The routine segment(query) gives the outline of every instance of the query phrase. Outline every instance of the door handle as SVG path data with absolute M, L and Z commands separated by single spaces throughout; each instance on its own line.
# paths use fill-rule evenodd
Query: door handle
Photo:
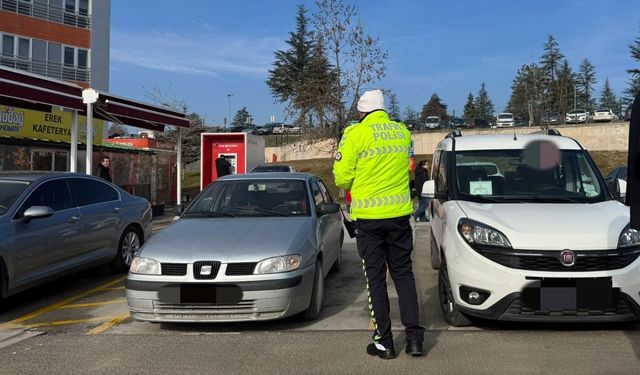
M 114 208 L 113 211 L 114 213 L 118 214 L 122 212 L 122 208 Z
M 69 223 L 76 223 L 80 221 L 80 218 L 75 216 L 70 217 L 67 221 Z

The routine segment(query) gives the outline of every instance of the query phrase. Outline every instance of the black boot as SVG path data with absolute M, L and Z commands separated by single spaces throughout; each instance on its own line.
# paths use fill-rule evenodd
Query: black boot
M 405 352 L 410 355 L 416 357 L 421 356 L 424 354 L 423 349 L 423 343 L 422 341 L 412 340 L 407 340 L 406 343 Z
M 378 349 L 374 343 L 372 343 L 367 346 L 367 352 L 368 354 L 373 356 L 377 356 L 383 359 L 392 359 L 396 357 L 395 349 L 391 346 L 385 350 Z

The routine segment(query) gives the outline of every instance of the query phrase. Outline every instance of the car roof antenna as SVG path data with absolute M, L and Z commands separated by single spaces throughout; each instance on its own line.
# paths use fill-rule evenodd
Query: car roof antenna
M 517 138 L 515 130 L 514 131 L 514 135 L 513 140 L 516 141 L 517 141 Z

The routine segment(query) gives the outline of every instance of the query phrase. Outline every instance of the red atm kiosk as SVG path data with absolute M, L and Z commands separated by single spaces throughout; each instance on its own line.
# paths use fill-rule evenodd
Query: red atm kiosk
M 232 165 L 232 173 L 236 173 L 241 174 L 249 172 L 255 166 L 265 163 L 264 138 L 248 133 L 201 133 L 201 190 L 217 178 L 215 159 L 224 154 Z

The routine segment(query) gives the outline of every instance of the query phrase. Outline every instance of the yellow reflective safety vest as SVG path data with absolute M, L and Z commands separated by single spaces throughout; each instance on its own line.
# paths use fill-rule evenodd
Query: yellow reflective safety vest
M 351 191 L 351 219 L 385 219 L 411 215 L 413 208 L 409 186 L 409 165 L 411 141 L 410 133 L 404 125 L 390 120 L 386 112 L 381 109 L 370 113 L 359 122 L 346 128 L 338 147 L 333 167 L 335 182 L 338 187 Z

